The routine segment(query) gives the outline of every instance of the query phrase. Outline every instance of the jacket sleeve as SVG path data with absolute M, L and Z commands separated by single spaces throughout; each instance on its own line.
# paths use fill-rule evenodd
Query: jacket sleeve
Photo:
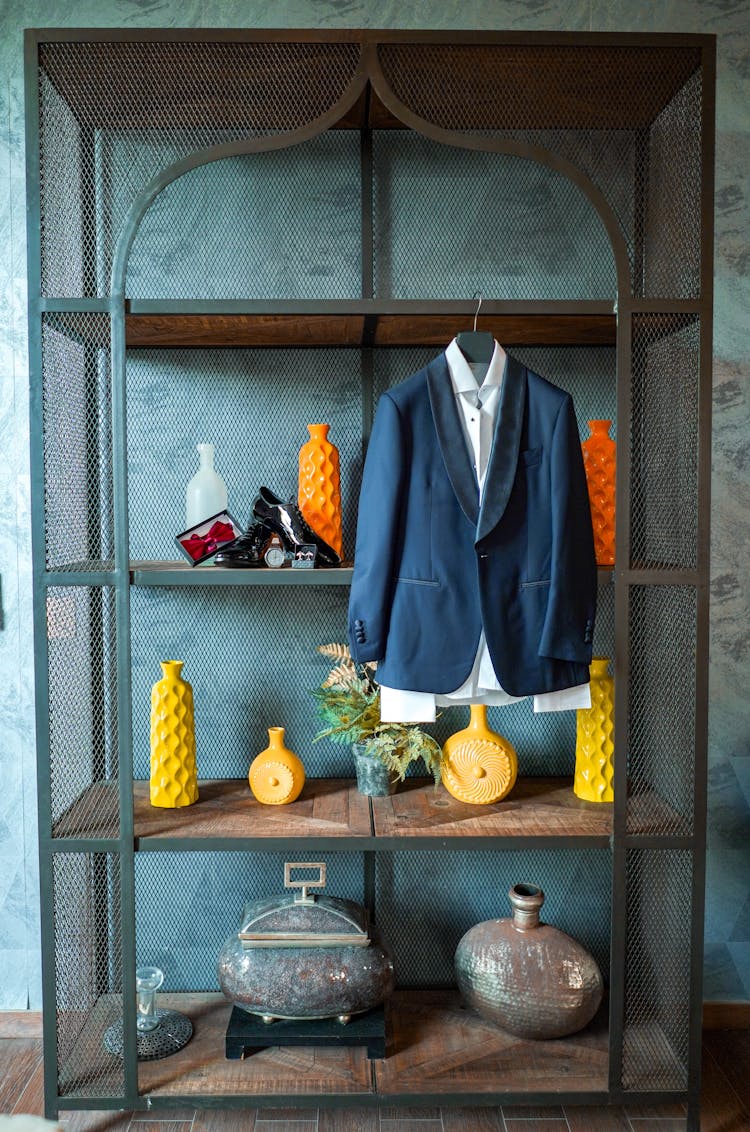
M 589 499 L 579 435 L 571 397 L 566 396 L 556 418 L 551 447 L 551 498 L 552 520 L 551 581 L 546 614 L 538 650 L 539 655 L 588 665 L 591 661 L 597 592 L 597 573 Z
M 401 420 L 396 404 L 388 394 L 384 392 L 379 401 L 365 461 L 359 505 L 353 576 L 350 594 L 348 628 L 351 653 L 354 660 L 360 662 L 382 659 L 385 653 L 397 560 L 401 547 L 406 449 Z

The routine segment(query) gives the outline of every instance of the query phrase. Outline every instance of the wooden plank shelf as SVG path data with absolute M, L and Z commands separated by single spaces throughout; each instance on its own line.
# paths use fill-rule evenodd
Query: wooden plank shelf
M 435 789 L 432 780 L 407 779 L 393 796 L 372 799 L 375 834 L 378 840 L 409 841 L 409 849 L 414 839 L 477 839 L 518 838 L 593 839 L 596 844 L 607 845 L 613 829 L 613 805 L 584 802 L 575 797 L 570 778 L 523 778 L 518 780 L 512 792 L 503 802 L 480 806 L 458 801 L 442 788 Z
M 133 784 L 135 838 L 138 849 L 177 848 L 175 841 L 210 841 L 256 839 L 266 841 L 300 839 L 300 844 L 348 838 L 369 838 L 372 833 L 369 799 L 357 791 L 355 780 L 341 779 L 308 778 L 297 802 L 284 806 L 263 805 L 255 799 L 246 780 L 199 780 L 199 801 L 194 805 L 177 809 L 164 809 L 151 806 L 149 799 L 149 782 L 136 780 Z
M 414 313 L 408 310 L 403 313 L 280 313 L 276 314 L 260 313 L 131 313 L 126 316 L 126 345 L 130 348 L 209 347 L 346 346 L 427 346 L 444 347 L 466 323 L 466 313 Z M 615 314 L 518 313 L 480 316 L 477 329 L 488 330 L 505 346 L 532 345 L 614 345 L 616 338 Z
M 587 843 L 590 847 L 609 844 L 613 821 L 613 805 L 586 802 L 574 797 L 571 778 L 519 778 L 509 798 L 493 805 L 475 806 L 457 801 L 442 787 L 435 788 L 432 779 L 407 779 L 392 797 L 370 799 L 359 793 L 353 779 L 308 778 L 298 801 L 286 806 L 263 806 L 254 799 L 246 780 L 200 780 L 198 803 L 188 807 L 168 809 L 150 806 L 148 781 L 136 780 L 133 785 L 135 843 L 138 850 L 180 849 L 187 842 L 207 848 L 213 843 L 287 842 L 292 838 L 310 838 L 319 847 L 343 848 L 345 840 L 363 848 L 432 847 L 441 841 L 458 849 L 480 844 L 497 846 L 499 839 Z M 89 786 L 53 825 L 53 837 L 79 840 L 117 837 L 118 783 L 112 779 Z M 637 837 L 690 837 L 690 824 L 653 791 L 635 795 L 628 800 L 628 834 Z
M 500 1093 L 505 1096 L 582 1091 L 606 1094 L 608 1065 L 606 1012 L 602 1010 L 593 1023 L 578 1035 L 549 1042 L 526 1042 L 503 1032 L 464 1007 L 455 991 L 397 991 L 387 1005 L 387 1058 L 368 1063 L 365 1047 L 330 1049 L 320 1047 L 268 1048 L 239 1061 L 224 1058 L 225 1033 L 232 1007 L 218 994 L 159 995 L 159 1004 L 186 1012 L 194 1023 L 194 1036 L 185 1048 L 167 1060 L 139 1064 L 139 1091 L 156 1103 L 160 1099 L 197 1096 L 234 1097 L 263 1095 L 267 1098 L 324 1094 L 373 1093 L 388 1097 L 424 1095 Z M 374 1083 L 369 1066 L 374 1065 Z

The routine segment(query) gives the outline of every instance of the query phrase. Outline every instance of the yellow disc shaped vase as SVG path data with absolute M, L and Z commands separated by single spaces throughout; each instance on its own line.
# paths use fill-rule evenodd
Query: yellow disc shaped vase
M 301 448 L 299 454 L 298 505 L 307 523 L 338 555 L 342 556 L 342 529 L 340 479 L 340 463 L 338 450 L 328 438 L 329 424 L 308 424 L 310 438 Z
M 183 661 L 170 660 L 161 662 L 163 677 L 153 685 L 151 697 L 150 734 L 150 801 L 153 806 L 175 808 L 194 804 L 198 799 L 193 693 L 191 685 L 181 677 Z
M 614 681 L 608 674 L 609 659 L 605 657 L 594 657 L 590 669 L 591 708 L 577 710 L 576 749 L 574 792 L 581 799 L 594 802 L 612 802 L 614 798 L 613 780 L 614 732 Z
M 278 805 L 291 803 L 297 799 L 301 792 L 305 781 L 304 767 L 299 757 L 284 745 L 285 731 L 281 726 L 268 728 L 269 744 L 252 762 L 248 777 L 251 790 L 258 801 L 264 804 Z
M 510 793 L 516 781 L 518 764 L 516 751 L 506 739 L 487 726 L 487 709 L 485 705 L 473 704 L 470 708 L 470 721 L 467 727 L 449 737 L 443 748 L 442 782 L 450 794 L 461 801 L 476 804 L 487 804 L 500 801 Z

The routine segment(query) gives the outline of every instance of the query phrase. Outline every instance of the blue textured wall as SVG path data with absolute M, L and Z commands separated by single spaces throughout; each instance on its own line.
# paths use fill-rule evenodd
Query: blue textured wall
M 712 558 L 709 839 L 705 996 L 712 999 L 750 999 L 750 718 L 746 697 L 750 643 L 750 454 L 748 400 L 750 353 L 745 327 L 750 306 L 750 260 L 747 249 L 750 149 L 750 8 L 743 2 L 668 0 L 656 6 L 648 0 L 570 0 L 465 0 L 460 6 L 429 0 L 410 6 L 384 0 L 374 9 L 364 0 L 282 0 L 273 6 L 259 0 L 77 0 L 3 0 L 0 11 L 0 487 L 0 1009 L 40 1008 L 30 574 L 28 526 L 28 367 L 27 363 L 22 31 L 25 26 L 308 26 L 481 27 L 528 29 L 712 32 L 718 34 L 716 264 Z

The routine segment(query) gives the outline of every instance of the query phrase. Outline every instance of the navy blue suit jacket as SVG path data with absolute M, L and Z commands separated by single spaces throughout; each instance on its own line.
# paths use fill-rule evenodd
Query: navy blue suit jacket
M 597 577 L 589 503 L 578 432 L 571 397 L 508 355 L 500 397 L 495 435 L 480 509 L 478 485 L 464 438 L 445 356 L 441 355 L 417 373 L 380 397 L 364 468 L 349 612 L 349 640 L 355 661 L 379 660 L 378 679 L 385 686 L 437 693 L 453 691 L 468 679 L 483 626 L 496 675 L 504 690 L 515 697 L 554 691 L 588 682 L 596 602 Z

